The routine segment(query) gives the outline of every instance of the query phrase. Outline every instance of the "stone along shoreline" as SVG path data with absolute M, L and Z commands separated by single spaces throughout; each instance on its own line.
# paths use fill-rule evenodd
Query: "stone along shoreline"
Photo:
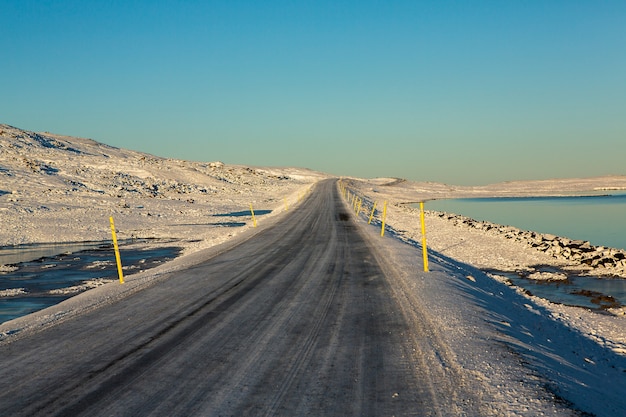
M 603 246 L 594 246 L 589 241 L 571 239 L 550 234 L 544 234 L 532 231 L 527 231 L 511 226 L 506 226 L 486 221 L 479 221 L 465 216 L 440 212 L 430 212 L 431 216 L 435 215 L 457 226 L 463 226 L 493 234 L 500 235 L 507 239 L 522 243 L 531 248 L 549 255 L 557 260 L 566 262 L 569 269 L 582 274 L 606 277 L 619 277 L 626 278 L 626 250 L 610 248 Z

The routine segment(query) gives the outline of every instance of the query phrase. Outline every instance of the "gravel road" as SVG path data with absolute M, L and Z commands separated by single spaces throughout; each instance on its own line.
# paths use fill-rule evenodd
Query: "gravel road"
M 333 180 L 319 183 L 305 202 L 276 225 L 233 248 L 118 301 L 0 347 L 0 415 L 23 416 L 55 415 L 62 416 L 294 416 L 315 415 L 334 416 L 481 415 L 480 387 L 470 386 L 471 376 L 466 374 L 427 316 L 412 304 L 411 297 L 402 293 L 393 265 L 385 265 L 369 238 L 362 233 L 339 194 Z

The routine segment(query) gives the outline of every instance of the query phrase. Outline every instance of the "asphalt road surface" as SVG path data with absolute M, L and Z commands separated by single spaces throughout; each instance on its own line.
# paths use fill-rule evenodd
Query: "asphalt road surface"
M 0 347 L 0 416 L 57 416 L 339 416 L 480 415 L 480 395 L 468 384 L 461 368 L 455 368 L 453 355 L 431 327 L 394 290 L 395 277 L 379 258 L 342 200 L 334 181 L 319 183 L 305 203 L 274 227 L 269 228 L 234 248 L 118 301 Z

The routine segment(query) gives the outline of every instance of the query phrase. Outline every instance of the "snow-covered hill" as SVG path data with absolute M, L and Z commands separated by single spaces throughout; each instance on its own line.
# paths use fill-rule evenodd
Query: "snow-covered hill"
M 216 222 L 209 216 L 248 209 L 250 202 L 258 209 L 277 210 L 295 199 L 312 183 L 324 177 L 324 174 L 298 168 L 257 168 L 228 165 L 218 162 L 192 162 L 158 157 L 148 154 L 113 147 L 88 139 L 61 136 L 48 133 L 35 133 L 0 123 L 0 213 L 1 219 L 0 246 L 36 242 L 90 241 L 107 239 L 109 235 L 109 216 L 114 216 L 121 237 L 160 237 L 201 240 L 215 235 Z

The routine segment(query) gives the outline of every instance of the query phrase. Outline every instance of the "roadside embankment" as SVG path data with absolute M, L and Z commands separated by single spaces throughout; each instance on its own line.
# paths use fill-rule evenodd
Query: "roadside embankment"
M 589 241 L 575 240 L 558 236 L 523 230 L 510 226 L 505 226 L 485 221 L 479 221 L 465 216 L 440 212 L 430 212 L 428 218 L 432 220 L 436 216 L 450 222 L 455 226 L 465 227 L 493 234 L 500 235 L 507 239 L 522 243 L 535 250 L 545 253 L 558 260 L 570 263 L 569 269 L 579 269 L 578 272 L 589 275 L 626 278 L 626 251 L 619 249 L 591 245 Z
M 608 308 L 601 311 L 559 304 L 530 294 L 523 288 L 514 286 L 506 276 L 510 273 L 519 273 L 534 280 L 560 280 L 574 274 L 621 279 L 625 278 L 623 251 L 615 249 L 593 246 L 588 243 L 492 223 L 478 221 L 467 217 L 426 210 L 425 217 L 427 246 L 429 250 L 484 271 L 494 280 L 515 288 L 518 293 L 547 309 L 554 320 L 561 322 L 607 349 L 622 355 L 626 353 L 626 307 Z M 381 186 L 371 187 L 369 182 L 348 180 L 349 185 L 365 202 L 362 210 L 370 210 L 371 204 L 377 200 L 379 208 L 385 199 L 389 199 L 386 214 L 386 228 L 390 233 L 386 234 L 417 246 L 422 240 L 419 210 L 406 204 L 415 201 L 414 195 L 407 195 L 403 198 L 399 189 L 389 193 Z M 428 194 L 425 187 L 418 197 L 428 200 Z M 550 266 L 559 272 L 544 272 L 544 266 Z M 415 256 L 421 256 L 417 247 Z M 454 198 L 452 193 L 444 196 Z

